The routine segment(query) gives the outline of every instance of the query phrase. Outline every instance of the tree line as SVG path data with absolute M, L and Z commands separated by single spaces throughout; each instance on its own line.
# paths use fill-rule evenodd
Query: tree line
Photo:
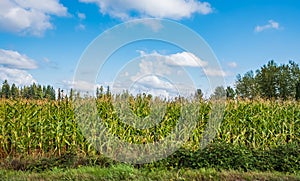
M 300 69 L 298 64 L 293 61 L 289 61 L 289 63 L 280 65 L 276 64 L 273 59 L 259 69 L 254 72 L 253 70 L 247 72 L 243 75 L 238 74 L 236 81 L 233 88 L 229 86 L 225 89 L 226 88 L 220 86 L 216 88 L 212 97 L 218 97 L 225 96 L 229 99 L 249 99 L 251 100 L 260 98 L 264 99 L 285 100 L 291 100 L 293 99 L 300 100 Z
M 55 100 L 56 98 L 56 93 L 54 88 L 52 87 L 54 86 L 47 85 L 49 86 L 44 86 L 34 83 L 31 85 L 21 87 L 17 87 L 14 83 L 11 85 L 10 86 L 7 80 L 4 80 L 4 81 L 0 90 L 0 98 L 4 98 L 8 99 L 10 98 L 15 99 L 19 98 L 28 99 L 44 99 Z
M 292 61 L 287 64 L 278 65 L 272 60 L 254 72 L 253 70 L 247 72 L 243 75 L 238 74 L 233 88 L 229 86 L 225 88 L 221 86 L 217 87 L 211 97 L 212 98 L 216 98 L 227 97 L 227 99 L 255 99 L 259 98 L 266 99 L 274 99 L 289 100 L 293 99 L 300 100 L 300 68 L 298 64 Z M 8 98 L 43 99 L 56 100 L 56 93 L 54 88 L 50 85 L 44 86 L 34 83 L 28 86 L 18 87 L 14 84 L 10 86 L 7 80 L 5 80 L 0 90 L 0 98 Z M 59 87 L 57 94 L 57 99 L 60 100 L 67 98 L 72 99 L 76 97 L 80 97 L 79 92 L 76 93 L 72 88 L 69 94 L 69 98 Z M 109 86 L 105 92 L 102 86 L 96 89 L 96 98 L 104 94 L 110 94 Z M 203 97 L 202 89 L 198 89 L 195 94 L 198 97 Z

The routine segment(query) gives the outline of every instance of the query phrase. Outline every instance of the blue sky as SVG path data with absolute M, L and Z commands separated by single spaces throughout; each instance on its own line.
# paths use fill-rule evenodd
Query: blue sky
M 73 84 L 73 77 L 78 63 L 83 53 L 90 43 L 102 33 L 121 23 L 140 18 L 160 18 L 174 21 L 186 26 L 200 35 L 208 44 L 214 52 L 220 63 L 222 70 L 210 72 L 211 76 L 223 77 L 227 85 L 233 85 L 237 74 L 242 74 L 249 70 L 255 70 L 272 59 L 281 64 L 293 60 L 298 63 L 300 62 L 300 39 L 299 35 L 300 29 L 299 21 L 300 17 L 300 1 L 294 0 L 205 0 L 201 1 L 193 0 L 188 1 L 182 0 L 155 0 L 151 1 L 139 0 L 1 0 L 0 5 L 0 81 L 6 79 L 19 85 L 29 84 L 35 82 L 42 84 L 50 84 L 57 88 L 69 89 Z M 97 84 L 104 85 L 111 85 L 117 73 L 128 61 L 145 55 L 176 58 L 181 57 L 181 60 L 190 61 L 185 51 L 177 47 L 159 42 L 145 41 L 126 46 L 111 57 L 111 63 L 107 63 L 105 68 L 99 75 Z M 187 65 L 196 81 L 200 81 L 197 72 Z M 205 83 L 195 83 L 196 87 L 207 89 L 207 87 L 201 87 Z M 136 64 L 136 68 L 141 68 L 141 57 L 140 62 Z M 149 76 L 145 81 L 151 82 Z

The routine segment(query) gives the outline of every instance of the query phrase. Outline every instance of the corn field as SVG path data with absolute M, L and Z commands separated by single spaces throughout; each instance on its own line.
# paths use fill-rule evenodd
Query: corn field
M 75 115 L 76 111 L 74 107 L 75 102 L 68 100 L 55 101 L 27 100 L 16 100 L 0 99 L 0 155 L 1 159 L 9 157 L 30 156 L 44 156 L 49 157 L 71 152 L 83 154 L 100 154 L 93 146 L 90 139 L 104 136 L 107 133 L 97 132 L 97 120 L 79 123 Z M 291 142 L 300 143 L 300 102 L 292 101 L 264 101 L 227 101 L 222 123 L 219 127 L 216 137 L 214 141 L 218 140 L 238 145 L 242 145 L 256 149 L 267 149 Z M 132 125 L 123 123 L 119 118 L 120 114 L 112 103 L 117 98 L 110 95 L 104 95 L 96 100 L 96 114 L 100 117 L 103 124 L 107 129 L 109 133 L 129 143 L 137 143 L 142 144 L 154 142 L 162 139 L 169 135 L 175 127 L 180 116 L 180 99 L 168 102 L 158 99 L 154 99 L 150 96 L 142 95 L 135 97 L 129 97 L 128 104 L 133 113 L 139 117 L 144 117 L 150 114 L 149 104 L 167 104 L 166 109 L 161 121 L 156 126 L 143 129 L 137 129 Z M 199 107 L 199 114 L 193 116 L 197 117 L 195 128 L 187 141 L 183 147 L 193 150 L 199 149 L 202 136 L 206 125 L 208 121 L 212 103 L 201 101 L 194 104 L 194 107 Z M 88 140 L 84 135 L 91 134 Z

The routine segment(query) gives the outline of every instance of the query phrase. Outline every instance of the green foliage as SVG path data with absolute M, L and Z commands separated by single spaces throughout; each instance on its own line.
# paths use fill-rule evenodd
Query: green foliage
M 196 106 L 199 106 L 199 113 L 196 126 L 187 142 L 175 153 L 161 162 L 153 163 L 154 166 L 174 167 L 178 168 L 185 167 L 192 168 L 211 167 L 221 169 L 256 170 L 273 170 L 285 172 L 294 172 L 299 170 L 300 118 L 300 103 L 295 101 L 227 101 L 224 119 L 213 142 L 207 147 L 201 150 L 200 145 L 205 126 L 208 122 L 211 109 L 213 102 L 197 101 Z M 20 166 L 10 167 L 30 170 L 34 168 L 41 170 L 64 165 L 80 165 L 77 156 L 81 155 L 85 158 L 102 156 L 84 136 L 76 120 L 73 106 L 75 102 L 65 99 L 58 101 L 29 100 L 19 99 L 13 100 L 9 99 L 0 99 L 0 161 L 8 159 L 15 160 L 10 162 Z M 97 112 L 110 133 L 129 143 L 145 144 L 152 143 L 169 135 L 175 127 L 181 114 L 181 106 L 184 100 L 179 98 L 173 101 L 165 102 L 147 95 L 140 95 L 136 97 L 126 94 L 118 96 L 127 96 L 132 112 L 142 118 L 149 116 L 149 105 L 166 103 L 166 111 L 162 119 L 157 126 L 145 129 L 136 129 L 120 120 L 113 102 L 117 97 L 110 94 L 103 94 L 96 100 Z M 36 163 L 31 162 L 23 164 L 20 158 L 34 158 L 47 160 Z M 83 125 L 92 135 L 92 130 L 97 128 L 97 124 L 91 122 Z M 83 165 L 94 161 L 84 161 Z M 88 111 L 92 111 L 91 107 L 86 107 Z M 147 167 L 152 168 L 151 163 Z M 65 159 L 71 163 L 63 161 Z
M 184 168 L 198 169 L 201 168 L 212 168 L 220 170 L 228 170 L 251 171 L 273 171 L 295 173 L 299 172 L 300 168 L 300 145 L 298 144 L 290 143 L 276 147 L 271 148 L 268 150 L 261 150 L 263 149 L 255 150 L 244 146 L 234 145 L 231 143 L 218 142 L 214 142 L 209 145 L 205 148 L 194 151 L 183 148 L 178 150 L 167 158 L 160 161 L 156 163 L 149 164 L 145 164 L 144 167 L 149 168 L 155 167 L 170 168 L 177 168 L 175 169 Z
M 257 69 L 255 74 L 251 71 L 247 72 L 244 76 L 238 75 L 236 83 L 236 90 L 239 97 L 246 99 L 262 98 L 267 99 L 280 99 L 284 100 L 297 98 L 298 83 L 300 78 L 300 69 L 299 65 L 292 61 L 287 64 L 278 65 L 272 60 L 267 63 L 267 64 L 262 66 L 258 71 Z
M 228 86 L 227 85 L 226 92 L 226 98 L 231 100 L 235 99 L 236 93 L 234 89 L 232 87 Z
M 220 99 L 224 99 L 226 96 L 226 91 L 223 86 L 218 86 L 214 91 L 213 96 L 212 94 L 211 98 L 216 100 Z
M 300 99 L 300 80 L 299 80 L 296 87 L 296 100 L 299 101 Z
M 7 80 L 6 79 L 3 83 L 2 87 L 0 90 L 0 97 L 7 99 L 11 98 L 14 99 L 22 98 L 25 99 L 31 99 L 40 100 L 42 99 L 55 100 L 55 92 L 54 88 L 49 85 L 47 87 L 45 86 L 42 87 L 41 85 L 33 83 L 32 85 L 28 86 L 24 86 L 20 88 L 15 85 L 14 83 L 10 86 Z
M 3 83 L 1 91 L 2 93 L 2 97 L 5 98 L 9 98 L 11 96 L 10 87 L 6 79 Z
M 265 65 L 259 70 L 257 70 L 257 74 L 255 78 L 258 85 L 259 93 L 260 91 L 260 96 L 263 98 L 268 98 L 268 99 L 272 98 L 276 98 L 280 95 L 278 95 L 279 83 L 279 77 L 284 75 L 280 75 L 280 69 L 274 61 L 269 61 L 267 65 Z M 284 71 L 286 69 L 283 69 L 284 67 L 282 66 L 282 70 Z M 287 77 L 283 78 L 286 79 L 287 79 Z
M 253 71 L 248 71 L 243 77 L 240 75 L 237 76 L 236 87 L 236 91 L 238 96 L 244 99 L 254 99 L 259 96 L 258 88 L 257 87 L 257 83 L 255 79 Z
M 298 181 L 300 177 L 299 175 L 291 174 L 287 174 L 275 172 L 247 172 L 229 171 L 225 170 L 219 171 L 215 169 L 207 169 L 203 168 L 199 169 L 174 169 L 170 170 L 162 169 L 156 169 L 152 170 L 144 169 L 136 169 L 129 165 L 122 164 L 118 164 L 110 167 L 83 167 L 75 169 L 63 169 L 57 168 L 47 171 L 39 173 L 33 172 L 24 172 L 16 171 L 0 170 L 0 180 L 4 181 L 19 180 L 34 180 L 53 181 L 51 180 L 60 181 L 70 180 L 75 181 L 95 181 L 118 180 L 126 180 L 130 181 L 137 180 L 137 181 L 144 180 L 204 180 L 202 181 L 223 180 L 233 181 L 240 180 L 271 180 L 294 181 Z

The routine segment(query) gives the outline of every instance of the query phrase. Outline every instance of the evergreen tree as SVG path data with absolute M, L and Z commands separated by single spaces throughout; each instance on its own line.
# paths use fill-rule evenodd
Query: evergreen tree
M 295 97 L 298 102 L 300 99 L 300 80 L 299 80 L 296 87 L 296 93 Z
M 219 86 L 217 87 L 216 87 L 212 96 L 211 95 L 211 99 L 216 99 L 217 100 L 225 98 L 226 94 L 226 91 L 223 86 Z
M 54 90 L 53 85 L 50 90 L 50 94 L 51 100 L 55 100 L 56 99 L 55 88 Z
M 29 98 L 34 99 L 38 99 L 38 97 L 37 93 L 38 91 L 37 90 L 37 86 L 34 82 L 30 87 L 29 85 Z
M 107 86 L 106 96 L 110 97 L 111 95 L 110 88 L 111 87 Z
M 11 87 L 11 97 L 14 99 L 19 98 L 19 90 L 17 86 L 13 83 Z
M 9 98 L 11 94 L 10 89 L 10 85 L 9 85 L 7 80 L 5 80 L 2 85 L 2 90 L 1 88 L 2 96 L 3 98 L 7 98 L 8 99 Z
M 234 99 L 235 97 L 235 93 L 234 89 L 229 86 L 227 86 L 226 91 L 226 95 L 227 99 Z
M 99 98 L 100 96 L 100 90 L 98 86 L 96 89 L 96 98 Z
M 69 100 L 72 101 L 74 100 L 74 91 L 71 87 L 70 91 Z
M 61 100 L 62 99 L 61 94 L 61 90 L 62 89 L 58 88 L 58 100 Z
M 246 99 L 253 99 L 259 96 L 258 86 L 253 71 L 248 71 L 243 77 L 240 75 L 237 76 L 237 79 L 235 87 L 236 87 L 236 93 L 238 96 L 239 97 Z
M 284 100 L 289 99 L 287 98 L 291 97 L 291 92 L 293 85 L 291 73 L 290 69 L 288 65 L 281 65 L 279 68 L 279 74 L 277 80 L 278 80 L 277 84 L 278 82 L 277 88 L 278 86 L 278 98 L 280 98 Z
M 277 98 L 279 94 L 279 90 L 278 92 L 279 86 L 278 87 L 279 70 L 280 70 L 275 62 L 273 61 L 274 60 L 270 61 L 259 70 L 257 71 L 256 80 L 258 84 L 258 88 L 261 96 L 263 98 L 271 99 L 272 98 Z
M 30 88 L 28 86 L 24 86 L 23 89 L 22 94 L 22 98 L 29 99 L 30 97 Z
M 300 68 L 298 64 L 292 61 L 289 61 L 289 67 L 291 74 L 291 81 L 290 86 L 291 86 L 289 91 L 291 95 L 291 97 L 296 97 L 297 89 L 298 85 L 297 84 L 299 83 L 300 79 Z
M 55 100 L 55 92 L 54 88 L 49 85 L 48 86 L 43 88 L 44 90 L 43 89 L 44 95 L 44 97 L 47 99 L 51 100 Z
M 36 98 L 39 99 L 43 99 L 44 97 L 43 90 L 41 85 L 38 85 L 37 87 Z

